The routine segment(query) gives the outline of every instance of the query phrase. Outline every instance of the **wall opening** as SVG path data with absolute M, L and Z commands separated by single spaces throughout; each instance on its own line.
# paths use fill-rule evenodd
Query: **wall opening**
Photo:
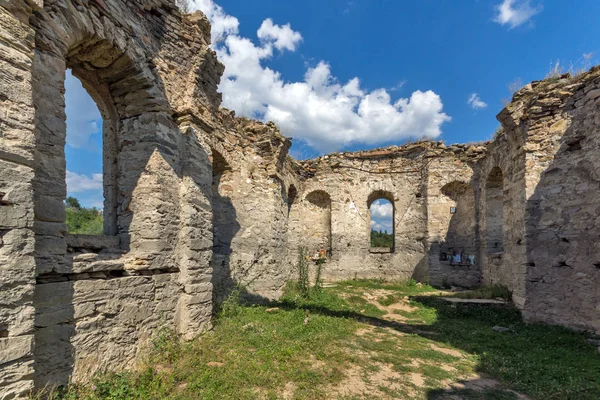
M 367 205 L 369 212 L 369 247 L 371 251 L 386 252 L 393 252 L 395 245 L 395 210 L 393 198 L 390 192 L 379 191 L 372 193 L 369 197 Z
M 290 185 L 290 186 L 287 193 L 288 216 L 289 216 L 292 207 L 297 197 L 297 190 L 295 186 L 294 185 Z
M 213 267 L 212 284 L 213 282 L 215 304 L 220 304 L 229 294 L 236 285 L 233 275 L 231 263 L 232 243 L 240 228 L 235 207 L 232 200 L 235 184 L 235 175 L 231 166 L 221 153 L 213 149 L 212 154 L 212 193 L 213 251 L 211 263 Z
M 328 193 L 321 190 L 317 190 L 308 194 L 305 198 L 305 205 L 307 209 L 307 213 L 301 217 L 304 219 L 303 224 L 304 228 L 301 236 L 303 241 L 302 246 L 307 248 L 311 256 L 316 256 L 323 253 L 330 256 L 332 251 L 331 202 L 331 198 Z
M 235 215 L 231 199 L 233 192 L 233 176 L 232 169 L 221 153 L 215 150 L 212 151 L 213 174 L 212 186 L 213 194 L 213 251 L 221 255 L 228 255 L 231 251 L 231 242 L 235 233 L 235 225 L 232 220 Z
M 69 234 L 101 235 L 106 234 L 114 234 L 110 220 L 104 225 L 105 191 L 103 175 L 103 119 L 96 103 L 88 93 L 80 80 L 73 75 L 71 70 L 67 70 L 65 84 L 66 141 L 65 148 L 67 195 L 65 206 L 67 230 Z
M 486 239 L 487 254 L 493 254 L 502 253 L 504 249 L 504 181 L 503 174 L 500 168 L 496 167 L 489 174 L 486 182 L 485 207 Z
M 442 228 L 440 233 L 444 239 L 441 247 L 440 260 L 445 261 L 452 265 L 474 265 L 476 261 L 475 256 L 477 252 L 476 239 L 475 201 L 473 188 L 467 183 L 459 181 L 453 181 L 443 186 L 440 191 L 445 197 L 440 200 L 441 209 L 439 209 L 441 225 L 448 229 L 444 232 Z

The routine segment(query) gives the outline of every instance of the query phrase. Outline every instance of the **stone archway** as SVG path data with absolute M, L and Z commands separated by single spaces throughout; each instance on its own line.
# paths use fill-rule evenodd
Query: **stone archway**
M 80 7 L 66 1 L 55 2 L 37 10 L 30 20 L 30 28 L 34 37 L 31 92 L 35 115 L 33 122 L 33 231 L 35 235 L 35 292 L 31 303 L 34 310 L 35 346 L 33 350 L 34 381 L 37 387 L 80 380 L 107 366 L 117 370 L 130 366 L 138 351 L 160 326 L 167 325 L 186 338 L 193 337 L 210 325 L 212 298 L 210 259 L 211 247 L 203 245 L 210 237 L 210 162 L 203 143 L 192 126 L 180 127 L 182 114 L 195 112 L 174 91 L 182 76 L 173 74 L 181 59 L 197 61 L 197 56 L 178 56 L 177 51 L 191 51 L 191 46 L 171 43 L 175 39 L 165 36 L 167 30 L 176 35 L 183 30 L 181 17 L 169 0 L 147 3 L 135 0 L 129 2 L 111 1 Z M 76 238 L 66 234 L 63 202 L 66 195 L 64 150 L 66 135 L 64 92 L 65 72 L 70 67 L 98 105 L 104 120 L 104 160 L 107 237 Z M 185 95 L 197 96 L 201 82 L 193 77 L 201 72 L 202 64 L 197 64 L 184 75 L 198 84 L 186 86 Z M 194 42 L 209 43 L 205 38 L 194 38 Z

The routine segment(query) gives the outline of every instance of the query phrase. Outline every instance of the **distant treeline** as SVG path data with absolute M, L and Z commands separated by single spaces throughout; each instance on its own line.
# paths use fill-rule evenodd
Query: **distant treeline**
M 102 212 L 95 208 L 89 208 L 81 207 L 80 202 L 75 197 L 68 197 L 65 202 L 66 216 L 66 222 L 69 234 L 75 234 L 98 235 L 103 235 L 103 216 Z
M 371 230 L 370 236 L 371 242 L 371 247 L 385 247 L 392 248 L 394 244 L 393 243 L 393 234 L 388 233 L 381 231 Z

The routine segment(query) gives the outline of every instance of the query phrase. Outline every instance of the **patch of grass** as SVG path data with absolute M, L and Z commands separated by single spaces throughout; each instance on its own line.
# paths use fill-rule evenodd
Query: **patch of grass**
M 300 309 L 267 313 L 264 307 L 240 307 L 239 312 L 233 316 L 219 319 L 214 331 L 191 343 L 185 344 L 178 358 L 171 360 L 155 353 L 140 371 L 121 374 L 110 374 L 98 377 L 89 386 L 70 389 L 72 393 L 77 392 L 77 398 L 90 399 L 217 399 L 257 399 L 259 393 L 266 398 L 275 398 L 282 395 L 277 391 L 289 382 L 296 384 L 295 398 L 310 399 L 324 397 L 326 385 L 338 382 L 343 378 L 343 366 L 353 359 L 344 351 L 343 343 L 350 338 L 358 323 L 352 320 L 312 314 L 310 324 L 304 325 L 304 311 Z M 323 367 L 315 368 L 308 361 L 311 355 L 320 360 L 327 360 Z
M 392 295 L 386 295 L 388 296 L 379 297 L 377 300 L 377 302 L 381 305 L 386 307 L 391 305 L 397 302 L 398 300 L 398 298 L 396 296 Z
M 437 321 L 438 315 L 437 311 L 434 307 L 421 306 L 416 306 L 416 309 L 413 311 L 395 310 L 395 314 L 401 315 L 407 318 L 407 322 L 411 323 L 431 325 Z M 411 302 L 411 306 L 415 303 Z
M 358 379 L 368 382 L 385 365 L 397 373 L 394 389 L 373 383 L 372 389 L 390 396 L 441 398 L 451 393 L 471 399 L 515 399 L 515 394 L 505 389 L 503 385 L 536 399 L 597 399 L 600 392 L 600 361 L 595 348 L 586 342 L 584 335 L 564 328 L 535 324 L 524 324 L 518 310 L 507 306 L 493 307 L 451 305 L 438 298 L 434 289 L 409 283 L 392 283 L 365 281 L 350 281 L 336 287 L 312 291 L 309 297 L 304 297 L 294 282 L 287 285 L 283 299 L 275 304 L 280 309 L 266 313 L 266 307 L 243 305 L 232 299 L 232 312 L 222 313 L 211 332 L 190 343 L 180 343 L 172 331 L 162 330 L 154 340 L 154 349 L 136 372 L 98 375 L 91 383 L 53 392 L 51 399 L 232 399 L 281 398 L 285 385 L 292 385 L 294 399 L 312 399 L 332 396 L 332 390 L 345 379 L 344 373 L 352 367 L 361 370 Z M 405 323 L 386 320 L 381 311 L 360 295 L 374 289 L 394 290 L 393 298 L 401 299 L 409 294 L 413 311 L 397 311 L 410 320 Z M 501 387 L 476 391 L 468 389 L 441 390 L 448 381 L 456 382 L 472 376 L 473 372 L 484 373 L 500 381 Z M 419 373 L 424 381 L 423 388 L 410 381 L 410 373 Z M 511 333 L 499 333 L 490 329 L 495 325 L 510 327 Z M 309 322 L 305 324 L 306 310 L 309 310 Z
M 456 293 L 450 296 L 453 297 L 467 299 L 496 299 L 500 298 L 506 301 L 511 301 L 512 297 L 512 294 L 509 289 L 502 285 L 492 285 L 490 286 L 485 286 L 472 290 L 461 292 Z
M 398 295 L 414 295 L 436 291 L 436 289 L 427 284 L 419 283 L 412 279 L 404 282 L 389 282 L 382 280 L 366 280 L 359 279 L 355 280 L 349 280 L 338 283 L 338 286 L 342 288 L 352 288 L 375 289 L 384 289 L 396 291 Z
M 586 343 L 584 335 L 562 327 L 539 324 L 524 324 L 518 311 L 510 307 L 475 307 L 458 305 L 454 307 L 434 298 L 421 298 L 423 303 L 438 309 L 438 321 L 433 325 L 440 334 L 439 340 L 477 356 L 478 360 L 477 371 L 489 374 L 519 391 L 537 399 L 597 399 L 600 392 L 600 361 L 593 346 Z M 497 333 L 491 329 L 495 324 L 511 328 L 514 333 Z
M 448 390 L 438 389 L 429 393 L 428 399 L 433 400 L 445 400 L 451 398 L 475 400 L 518 400 L 518 396 L 513 392 L 501 389 L 490 389 L 479 392 L 471 389 L 464 389 Z

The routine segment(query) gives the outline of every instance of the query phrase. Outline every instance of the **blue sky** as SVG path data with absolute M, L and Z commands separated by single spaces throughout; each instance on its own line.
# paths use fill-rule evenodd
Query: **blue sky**
M 194 7 L 205 12 L 213 24 L 213 46 L 227 69 L 220 89 L 224 94 L 224 105 L 243 115 L 275 120 L 287 136 L 294 137 L 292 155 L 298 158 L 310 158 L 329 151 L 365 149 L 401 143 L 426 136 L 450 143 L 488 140 L 498 126 L 495 117 L 510 96 L 508 85 L 517 80 L 523 84 L 543 78 L 557 60 L 564 69 L 595 65 L 598 61 L 600 29 L 597 18 L 600 13 L 600 2 L 596 0 L 578 0 L 569 4 L 556 0 L 525 1 L 521 0 L 429 0 L 411 1 L 389 0 L 305 0 L 301 2 L 274 0 L 249 1 L 245 0 L 192 0 Z M 83 92 L 77 93 L 73 79 L 67 78 L 68 146 L 69 193 L 78 196 L 85 205 L 101 205 L 101 187 L 98 183 L 101 165 L 99 114 L 93 115 Z

